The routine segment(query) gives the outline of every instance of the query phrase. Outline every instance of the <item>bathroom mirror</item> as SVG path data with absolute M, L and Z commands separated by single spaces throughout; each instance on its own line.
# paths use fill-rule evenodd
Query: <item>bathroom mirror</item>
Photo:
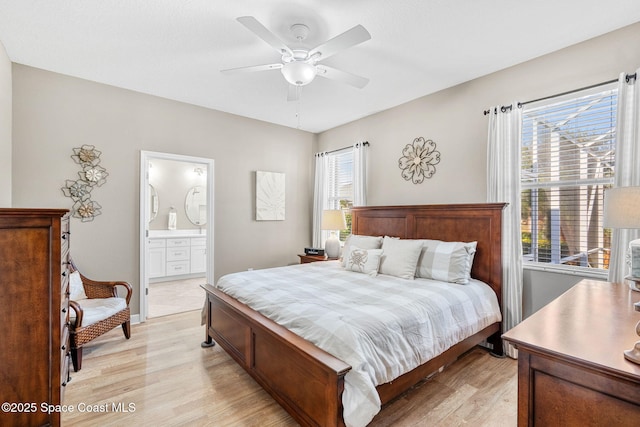
M 153 186 L 154 185 L 149 184 L 149 223 L 153 221 L 156 217 L 158 212 L 158 196 L 156 190 Z
M 185 201 L 185 211 L 187 217 L 192 224 L 201 226 L 206 224 L 207 212 L 207 206 L 206 202 L 207 200 L 205 187 L 201 186 L 193 186 L 187 193 Z

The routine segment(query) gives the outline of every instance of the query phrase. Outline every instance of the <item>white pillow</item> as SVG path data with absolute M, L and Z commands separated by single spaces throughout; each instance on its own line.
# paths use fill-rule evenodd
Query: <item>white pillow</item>
M 343 250 L 342 265 L 344 267 L 346 267 L 346 258 L 349 253 L 349 247 L 352 245 L 357 247 L 361 249 L 380 249 L 382 245 L 382 237 L 378 236 L 351 235 L 350 235 L 345 242 Z
M 367 274 L 371 276 L 377 276 L 380 261 L 383 251 L 382 249 L 362 249 L 352 245 L 349 247 L 349 252 L 345 258 L 345 266 L 346 270 Z
M 469 284 L 470 276 L 474 255 L 476 251 L 477 242 L 447 242 L 436 240 L 423 240 L 424 246 L 417 264 L 416 275 L 417 277 L 437 280 L 460 284 Z
M 74 271 L 70 276 L 69 284 L 70 288 L 70 297 L 69 295 L 70 300 L 77 301 L 84 299 L 88 299 L 84 289 L 83 283 L 81 279 L 79 271 Z
M 381 259 L 379 270 L 379 274 L 385 274 L 406 279 L 414 279 L 416 272 L 416 268 L 424 243 L 420 240 L 398 239 L 385 236 L 383 242 L 382 247 L 384 254 Z

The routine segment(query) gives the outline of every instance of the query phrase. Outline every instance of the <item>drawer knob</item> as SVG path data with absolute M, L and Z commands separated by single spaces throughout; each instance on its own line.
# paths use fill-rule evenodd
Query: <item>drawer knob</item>
M 66 313 L 67 311 L 66 307 L 62 309 L 62 313 Z
M 61 348 L 61 350 L 65 351 L 66 349 L 66 345 L 62 345 Z

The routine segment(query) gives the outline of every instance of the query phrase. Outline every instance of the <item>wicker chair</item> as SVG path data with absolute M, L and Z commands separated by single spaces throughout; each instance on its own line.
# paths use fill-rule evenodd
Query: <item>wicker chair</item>
M 130 339 L 130 310 L 129 305 L 132 292 L 132 288 L 129 283 L 121 281 L 96 281 L 83 276 L 72 260 L 70 264 L 72 273 L 77 271 L 79 275 L 86 299 L 70 300 L 69 324 L 72 364 L 76 372 L 81 369 L 82 359 L 82 349 L 84 345 L 121 324 L 126 339 Z M 126 298 L 118 297 L 117 286 L 123 287 L 127 291 Z M 70 283 L 71 291 L 71 298 L 73 298 L 73 287 Z

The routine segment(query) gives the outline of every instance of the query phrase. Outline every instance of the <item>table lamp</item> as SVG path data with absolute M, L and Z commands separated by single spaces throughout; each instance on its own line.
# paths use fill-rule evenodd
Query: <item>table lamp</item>
M 604 226 L 610 228 L 640 229 L 640 187 L 621 187 L 609 189 L 605 192 L 604 207 Z M 631 270 L 628 278 L 630 288 L 636 291 L 640 291 L 639 285 L 640 283 L 640 238 L 629 242 L 629 250 Z M 624 357 L 629 361 L 640 365 L 640 341 L 637 341 L 632 349 L 624 351 Z M 640 302 L 634 304 L 635 311 L 640 311 Z M 636 333 L 640 336 L 640 321 L 636 326 Z
M 344 213 L 342 210 L 323 210 L 321 229 L 326 230 L 330 230 L 331 232 L 330 236 L 325 243 L 325 253 L 328 258 L 338 258 L 340 253 L 340 242 L 335 232 L 336 231 L 342 230 L 347 228 Z
M 605 192 L 604 205 L 604 226 L 608 228 L 635 229 L 640 229 L 640 187 L 637 186 L 633 187 L 623 187 L 611 188 Z M 640 283 L 640 239 L 629 241 L 630 271 L 630 287 L 636 291 L 640 291 L 638 287 Z

